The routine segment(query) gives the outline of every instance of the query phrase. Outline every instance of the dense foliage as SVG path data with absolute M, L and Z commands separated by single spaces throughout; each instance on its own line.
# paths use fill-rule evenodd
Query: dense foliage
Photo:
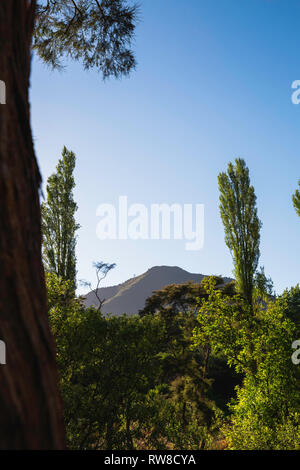
M 243 384 L 237 387 L 237 396 L 230 405 L 231 416 L 229 421 L 224 428 L 224 433 L 230 448 L 235 449 L 299 449 L 300 415 L 299 370 L 291 361 L 291 346 L 295 336 L 296 326 L 288 317 L 288 305 L 286 295 L 265 305 L 256 305 L 253 316 L 253 311 L 240 295 L 232 297 L 221 296 L 213 287 L 213 283 L 210 279 L 207 283 L 209 297 L 207 301 L 202 301 L 197 320 L 198 324 L 194 331 L 194 337 L 195 345 L 210 343 L 213 351 L 222 351 L 227 358 L 228 364 L 243 375 Z
M 292 360 L 293 350 L 300 333 L 300 286 L 287 290 L 280 296 L 275 296 L 272 280 L 265 275 L 264 268 L 257 270 L 260 222 L 257 217 L 256 199 L 245 162 L 237 160 L 235 166 L 229 165 L 228 174 L 220 174 L 221 210 L 227 243 L 233 254 L 237 282 L 226 282 L 219 276 L 204 278 L 201 283 L 188 282 L 179 285 L 173 284 L 153 293 L 137 316 L 103 316 L 100 309 L 84 308 L 82 299 L 75 296 L 73 270 L 63 275 L 55 269 L 48 269 L 47 280 L 50 323 L 55 338 L 68 444 L 72 449 L 192 449 L 239 449 L 246 450 L 269 449 L 300 449 L 300 367 Z M 71 196 L 62 204 L 65 183 L 69 180 L 68 189 L 73 188 L 72 171 L 73 156 L 65 150 L 65 159 L 71 158 L 70 167 L 58 166 L 58 174 L 68 176 L 62 178 L 60 187 L 58 176 L 54 176 L 48 191 L 57 211 L 62 206 L 74 215 L 75 204 Z M 100 262 L 95 264 L 98 282 L 115 266 Z M 61 240 L 61 234 L 69 235 L 68 229 L 53 231 L 55 243 Z
M 141 316 L 103 317 L 99 311 L 93 308 L 85 309 L 80 300 L 71 295 L 69 282 L 63 281 L 51 272 L 47 277 L 50 323 L 56 340 L 58 361 L 65 412 L 65 420 L 70 448 L 79 449 L 96 448 L 100 449 L 185 448 L 193 449 L 207 448 L 217 435 L 217 423 L 223 413 L 211 397 L 212 382 L 204 365 L 204 350 L 192 350 L 191 345 L 195 319 L 194 314 L 171 311 Z M 237 382 L 225 367 L 223 376 L 231 385 L 231 391 Z
M 240 294 L 234 294 L 231 287 L 221 288 L 216 277 L 204 279 L 201 284 L 202 296 L 195 300 L 199 305 L 197 319 L 192 308 L 184 313 L 171 306 L 142 316 L 103 317 L 95 308 L 84 309 L 80 299 L 70 295 L 69 283 L 58 279 L 55 274 L 47 274 L 50 322 L 57 343 L 57 354 L 65 412 L 65 420 L 69 445 L 73 449 L 197 449 L 221 448 L 242 449 L 299 449 L 300 411 L 299 388 L 300 370 L 291 361 L 291 345 L 295 337 L 296 325 L 292 318 L 295 293 L 287 292 L 276 300 L 271 300 L 266 307 L 257 303 L 253 311 Z M 160 293 L 163 304 L 175 287 L 155 293 L 155 299 Z M 179 290 L 195 289 L 195 285 L 188 283 Z

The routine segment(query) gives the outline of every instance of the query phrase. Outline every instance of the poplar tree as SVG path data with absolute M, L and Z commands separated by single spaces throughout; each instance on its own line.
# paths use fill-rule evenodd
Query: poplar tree
M 77 209 L 77 205 L 73 197 L 73 191 L 75 184 L 73 173 L 76 161 L 76 157 L 73 152 L 64 147 L 62 151 L 62 157 L 59 161 L 55 173 L 48 178 L 47 191 L 47 202 L 41 204 L 42 220 L 43 248 L 43 258 L 46 271 L 54 273 L 63 281 L 70 281 L 75 288 L 76 282 L 76 256 L 75 252 L 76 244 L 76 232 L 79 227 L 75 220 L 75 213 Z
M 298 215 L 300 216 L 300 179 L 298 183 L 299 185 L 299 189 L 297 189 L 292 197 L 294 207 Z
M 261 223 L 257 215 L 256 198 L 253 186 L 250 185 L 249 171 L 243 159 L 236 159 L 235 164 L 229 163 L 227 173 L 223 172 L 219 174 L 218 178 L 220 194 L 220 212 L 225 232 L 225 241 L 233 257 L 234 269 L 237 291 L 241 293 L 251 306 L 253 299 L 254 278 L 257 267 L 260 254 L 259 248 Z

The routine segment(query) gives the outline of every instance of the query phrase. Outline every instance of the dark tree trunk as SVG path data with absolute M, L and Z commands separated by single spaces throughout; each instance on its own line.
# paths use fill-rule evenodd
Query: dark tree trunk
M 31 42 L 35 11 L 35 1 L 23 0 L 0 0 L 0 79 L 6 83 L 6 104 L 0 104 L 0 339 L 5 342 L 7 350 L 6 365 L 0 365 L 0 449 L 64 449 L 64 436 L 61 401 L 58 389 L 58 379 L 55 358 L 55 349 L 48 323 L 45 286 L 41 255 L 41 231 L 39 197 L 40 176 L 34 153 L 30 124 L 30 117 L 28 95 L 31 57 Z

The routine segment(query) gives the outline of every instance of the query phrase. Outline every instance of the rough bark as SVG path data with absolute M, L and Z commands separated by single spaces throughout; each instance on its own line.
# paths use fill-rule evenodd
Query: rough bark
M 41 255 L 41 230 L 39 196 L 40 175 L 35 157 L 30 126 L 30 115 L 28 95 L 31 57 L 31 42 L 35 11 L 35 1 L 23 0 L 0 0 L 0 79 L 6 83 L 6 104 L 0 106 L 0 339 L 6 343 L 6 365 L 0 365 L 0 449 L 64 449 L 64 436 L 61 401 L 58 389 L 58 379 L 55 358 L 55 349 L 48 323 L 45 286 Z

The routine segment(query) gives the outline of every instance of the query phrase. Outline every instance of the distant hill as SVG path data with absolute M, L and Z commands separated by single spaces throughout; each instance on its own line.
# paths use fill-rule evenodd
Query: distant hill
M 201 274 L 190 273 L 178 267 L 162 266 L 157 266 L 150 269 L 141 275 L 130 279 L 121 284 L 110 287 L 99 288 L 97 293 L 99 298 L 105 300 L 101 310 L 105 314 L 121 315 L 125 313 L 133 315 L 137 313 L 144 308 L 146 299 L 151 296 L 154 291 L 159 290 L 171 284 L 180 284 L 189 281 L 193 281 L 197 283 L 201 282 L 205 275 Z M 90 291 L 84 298 L 84 305 L 87 307 L 92 306 L 99 307 L 99 302 L 94 291 Z M 233 279 L 228 278 L 224 278 L 225 282 L 229 282 Z

